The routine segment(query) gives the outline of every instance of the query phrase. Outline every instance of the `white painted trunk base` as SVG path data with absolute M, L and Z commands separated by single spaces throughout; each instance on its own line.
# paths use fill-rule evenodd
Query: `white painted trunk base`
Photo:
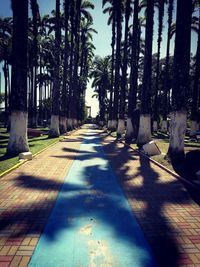
M 167 121 L 165 120 L 162 121 L 161 132 L 166 133 L 167 133 L 168 129 L 167 125 Z
M 102 128 L 104 126 L 104 122 L 103 121 L 99 121 L 99 124 Z
M 110 120 L 108 120 L 107 126 L 108 130 L 111 130 L 111 125 L 112 121 Z
M 67 123 L 67 129 L 71 131 L 73 128 L 73 122 L 72 118 L 68 118 Z
M 151 135 L 151 119 L 150 114 L 142 114 L 140 115 L 139 128 L 137 142 L 137 144 L 142 145 L 147 143 L 152 140 Z
M 200 130 L 199 129 L 199 123 L 198 125 L 197 121 L 191 121 L 191 125 L 190 136 L 192 137 L 196 135 L 196 131 Z
M 66 133 L 67 129 L 67 118 L 62 116 L 60 118 L 60 133 L 62 134 Z
M 125 133 L 125 120 L 123 119 L 119 119 L 118 121 L 117 134 L 122 135 Z
M 59 126 L 59 116 L 57 115 L 51 115 L 51 121 L 49 135 L 51 137 L 58 137 L 60 135 Z
M 27 128 L 28 114 L 27 112 L 17 111 L 13 111 L 11 114 L 11 122 L 10 135 L 7 150 L 8 153 L 13 153 L 18 154 L 22 152 L 28 152 L 29 150 L 27 132 Z
M 72 119 L 73 128 L 77 128 L 78 127 L 78 123 L 77 119 Z
M 170 117 L 171 118 L 170 123 L 170 142 L 169 147 L 170 155 L 171 153 L 175 155 L 177 154 L 184 153 L 184 140 L 186 129 L 186 125 L 187 115 L 185 111 L 174 111 L 176 112 L 171 112 Z
M 158 125 L 157 121 L 153 121 L 153 131 L 156 132 L 158 131 Z
M 112 131 L 116 131 L 117 129 L 117 120 L 111 120 L 111 129 Z
M 127 124 L 125 138 L 127 139 L 132 137 L 134 132 L 132 123 L 132 119 L 131 118 L 127 118 Z

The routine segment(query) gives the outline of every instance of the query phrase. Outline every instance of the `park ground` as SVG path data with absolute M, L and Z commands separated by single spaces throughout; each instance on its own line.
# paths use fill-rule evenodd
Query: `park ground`
M 42 244 L 48 244 L 50 250 L 60 237 L 64 241 L 60 249 L 72 247 L 73 255 L 81 254 L 81 246 L 76 245 L 79 241 L 73 242 L 65 238 L 65 231 L 74 232 L 79 235 L 84 235 L 85 240 L 91 244 L 80 259 L 84 262 L 78 266 L 133 266 L 135 265 L 114 265 L 115 257 L 124 258 L 122 253 L 115 253 L 119 244 L 124 243 L 122 251 L 126 252 L 126 244 L 129 244 L 128 248 L 132 252 L 140 245 L 140 249 L 148 252 L 159 266 L 168 266 L 195 267 L 200 266 L 200 208 L 196 197 L 199 193 L 198 188 L 192 188 L 188 187 L 175 177 L 151 162 L 136 151 L 124 145 L 102 131 L 87 126 L 80 129 L 58 142 L 18 168 L 4 176 L 0 180 L 0 267 L 13 266 L 44 266 L 42 262 L 36 261 L 42 250 Z M 95 215 L 88 227 L 84 228 L 84 212 Z M 105 251 L 112 239 L 113 231 L 116 244 L 116 250 L 111 251 L 109 255 Z M 128 213 L 122 209 L 126 206 L 126 210 L 130 209 L 133 216 L 132 219 L 137 226 L 132 227 L 126 219 Z M 55 217 L 59 215 L 63 220 L 62 213 L 67 216 L 67 223 L 62 221 L 58 222 L 49 228 Z M 101 224 L 102 229 L 99 233 L 95 227 L 95 222 L 101 216 Z M 116 201 L 118 195 L 128 201 L 128 207 L 120 200 Z M 141 266 L 156 266 L 153 259 L 152 264 L 144 261 Z M 58 264 L 53 266 L 73 266 L 75 259 L 71 265 Z M 110 207 L 118 219 L 110 215 Z M 87 253 L 91 256 L 87 263 L 85 258 Z M 102 232 L 104 236 L 104 243 L 100 242 Z M 115 189 L 118 183 L 122 189 L 122 195 L 120 189 Z M 56 214 L 56 208 L 60 204 L 61 208 Z M 103 260 L 96 262 L 95 257 Z M 84 172 L 79 172 L 79 168 L 83 168 Z M 104 183 L 98 181 L 101 176 Z M 76 201 L 71 201 L 71 197 L 75 197 Z M 46 266 L 51 266 L 46 259 Z M 72 212 L 72 216 L 65 214 Z M 103 227 L 108 227 L 105 232 Z M 68 210 L 64 210 L 67 204 Z M 73 216 L 77 217 L 75 222 Z M 81 195 L 81 200 L 77 196 Z M 139 240 L 134 236 L 139 236 Z M 113 184 L 108 183 L 112 180 Z M 81 180 L 72 180 L 76 178 Z

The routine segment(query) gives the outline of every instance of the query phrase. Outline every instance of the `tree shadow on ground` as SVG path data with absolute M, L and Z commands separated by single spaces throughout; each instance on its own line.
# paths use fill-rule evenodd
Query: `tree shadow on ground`
M 11 154 L 6 152 L 4 155 L 0 156 L 0 162 L 5 160 L 13 158 L 19 155 L 17 154 Z
M 10 233 L 10 238 L 17 238 L 22 237 L 27 234 L 39 234 L 41 233 L 49 216 L 49 220 L 49 224 L 43 233 L 50 242 L 55 241 L 64 229 L 72 229 L 78 225 L 78 221 L 85 220 L 89 223 L 93 223 L 94 227 L 100 223 L 109 229 L 109 235 L 113 236 L 115 242 L 129 243 L 131 247 L 138 247 L 144 255 L 142 266 L 147 267 L 154 266 L 152 261 L 143 249 L 141 238 L 137 231 L 132 234 L 133 224 L 134 224 L 131 212 L 121 199 L 123 195 L 111 170 L 106 159 L 102 157 L 101 144 L 95 145 L 93 153 L 84 153 L 85 161 L 93 160 L 94 154 L 97 159 L 97 163 L 88 166 L 88 162 L 84 162 L 85 166 L 82 171 L 73 173 L 73 177 L 78 176 L 63 184 L 58 182 L 53 181 L 35 176 L 19 175 L 15 181 L 15 185 L 20 188 L 27 189 L 27 193 L 34 190 L 40 191 L 45 194 L 53 191 L 58 192 L 61 187 L 61 192 L 55 205 L 53 200 L 47 198 L 45 202 L 37 201 L 24 205 L 19 205 L 2 213 L 0 220 L 0 227 L 1 233 Z M 86 140 L 85 144 L 92 142 L 97 143 L 97 138 Z M 54 218 L 48 215 L 54 205 L 53 213 Z M 76 157 L 79 166 L 79 160 L 84 161 L 84 159 Z M 100 240 L 107 237 L 107 232 L 106 235 L 100 237 Z M 15 232 L 10 230 L 16 227 Z M 132 251 L 134 258 L 134 248 Z M 93 236 L 94 240 L 98 237 Z
M 183 177 L 182 182 L 190 194 L 193 199 L 196 203 L 200 204 L 200 194 L 199 196 L 200 189 L 200 185 L 194 182 L 196 181 L 198 182 L 199 179 L 196 174 L 200 169 L 200 164 L 199 166 L 200 158 L 200 150 L 198 150 L 194 149 L 194 150 L 187 152 L 184 157 L 183 157 L 176 159 L 171 158 L 171 163 L 176 173 L 181 177 Z
M 81 151 L 78 149 L 74 149 L 65 147 L 64 149 L 63 147 L 63 151 L 65 152 L 72 153 L 70 152 L 74 153 L 83 154 L 88 153 L 88 151 L 81 150 Z
M 121 184 L 124 189 L 126 194 L 129 199 L 135 215 L 143 230 L 146 238 L 151 246 L 160 266 L 165 267 L 178 266 L 179 257 L 180 253 L 179 248 L 175 239 L 177 229 L 174 229 L 164 211 L 166 205 L 169 204 L 175 207 L 176 205 L 189 203 L 191 201 L 180 182 L 180 181 L 173 180 L 163 181 L 161 176 L 152 168 L 149 161 L 121 144 L 117 146 L 114 141 L 109 140 L 103 139 L 104 149 L 110 160 L 114 169 L 118 176 Z M 133 153 L 133 159 L 130 159 L 130 153 Z
M 60 140 L 60 142 L 71 142 L 69 143 L 79 142 L 83 141 L 83 138 L 75 138 L 77 139 L 70 138 L 66 137 L 68 138 L 64 138 L 63 140 Z
M 46 222 L 53 208 L 57 218 L 56 222 L 51 221 L 49 229 L 43 233 L 51 242 L 55 241 L 58 235 L 61 234 L 63 229 L 72 229 L 76 226 L 78 221 L 84 219 L 89 222 L 94 221 L 99 221 L 108 227 L 115 237 L 117 242 L 129 242 L 132 247 L 141 245 L 137 240 L 137 233 L 133 234 L 131 224 L 130 213 L 126 206 L 124 206 L 119 197 L 120 190 L 113 186 L 113 182 L 110 176 L 110 168 L 104 155 L 102 159 L 102 149 L 100 144 L 98 135 L 93 136 L 92 134 L 85 140 L 83 144 L 94 143 L 93 149 L 88 151 L 82 148 L 86 153 L 78 153 L 76 159 L 79 165 L 85 165 L 84 171 L 80 174 L 79 172 L 73 174 L 76 178 L 85 177 L 78 182 L 67 180 L 65 184 L 53 181 L 37 176 L 32 176 L 20 175 L 16 178 L 15 183 L 18 188 L 25 189 L 24 193 L 29 194 L 36 190 L 42 194 L 47 194 L 43 201 L 37 199 L 25 205 L 21 205 L 16 203 L 16 207 L 2 212 L 0 220 L 0 229 L 2 234 L 7 235 L 11 238 L 22 237 L 27 234 L 40 234 L 43 230 Z M 163 210 L 166 203 L 176 204 L 187 203 L 190 201 L 183 192 L 181 187 L 178 181 L 164 183 L 160 183 L 159 174 L 154 171 L 149 164 L 149 162 L 139 157 L 134 151 L 130 152 L 125 146 L 118 147 L 115 143 L 105 139 L 104 142 L 104 149 L 112 163 L 113 168 L 117 174 L 122 185 L 129 198 L 133 200 L 133 209 L 138 220 L 150 245 L 152 245 L 153 251 L 160 265 L 169 267 L 178 266 L 179 252 L 175 241 L 172 236 L 175 230 L 169 223 L 168 219 L 165 215 Z M 61 193 L 56 203 L 49 194 L 58 192 L 61 188 Z M 74 158 L 70 153 L 77 152 L 66 148 L 66 158 Z M 138 179 L 141 180 L 141 184 L 125 184 Z M 141 266 L 152 266 L 148 263 L 145 263 Z M 95 157 L 97 162 L 90 163 Z M 136 172 L 132 172 L 135 164 Z M 141 163 L 137 166 L 138 159 Z M 142 208 L 136 209 L 142 204 Z

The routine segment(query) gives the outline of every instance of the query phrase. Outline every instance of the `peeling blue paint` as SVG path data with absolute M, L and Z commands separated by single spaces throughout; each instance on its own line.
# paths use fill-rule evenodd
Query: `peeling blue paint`
M 47 224 L 40 238 L 32 258 L 28 267 L 36 266 L 41 267 L 107 267 L 152 267 L 157 265 L 149 248 L 144 238 L 143 234 L 132 213 L 129 204 L 120 187 L 109 163 L 104 153 L 98 137 L 95 134 L 95 130 L 91 130 L 85 138 L 82 144 L 78 155 L 65 179 L 65 180 Z

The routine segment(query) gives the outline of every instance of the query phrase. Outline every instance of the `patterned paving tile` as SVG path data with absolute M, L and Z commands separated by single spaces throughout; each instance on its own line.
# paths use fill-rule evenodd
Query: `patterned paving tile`
M 172 267 L 183 266 L 187 267 L 192 266 L 200 266 L 200 226 L 199 222 L 200 214 L 200 206 L 194 202 L 181 182 L 172 176 L 132 150 L 127 148 L 121 143 L 116 143 L 112 137 L 105 137 L 102 142 L 106 153 L 112 163 L 113 168 L 118 175 L 120 183 L 122 186 L 136 217 L 144 232 L 145 236 L 149 243 L 160 265 L 161 266 Z
M 66 138 L 64 142 L 60 142 L 46 150 L 28 162 L 18 168 L 0 179 L 0 267 L 12 266 L 25 267 L 28 263 L 51 211 L 66 174 L 69 169 L 78 150 L 82 139 L 82 135 L 86 129 L 81 129 Z

